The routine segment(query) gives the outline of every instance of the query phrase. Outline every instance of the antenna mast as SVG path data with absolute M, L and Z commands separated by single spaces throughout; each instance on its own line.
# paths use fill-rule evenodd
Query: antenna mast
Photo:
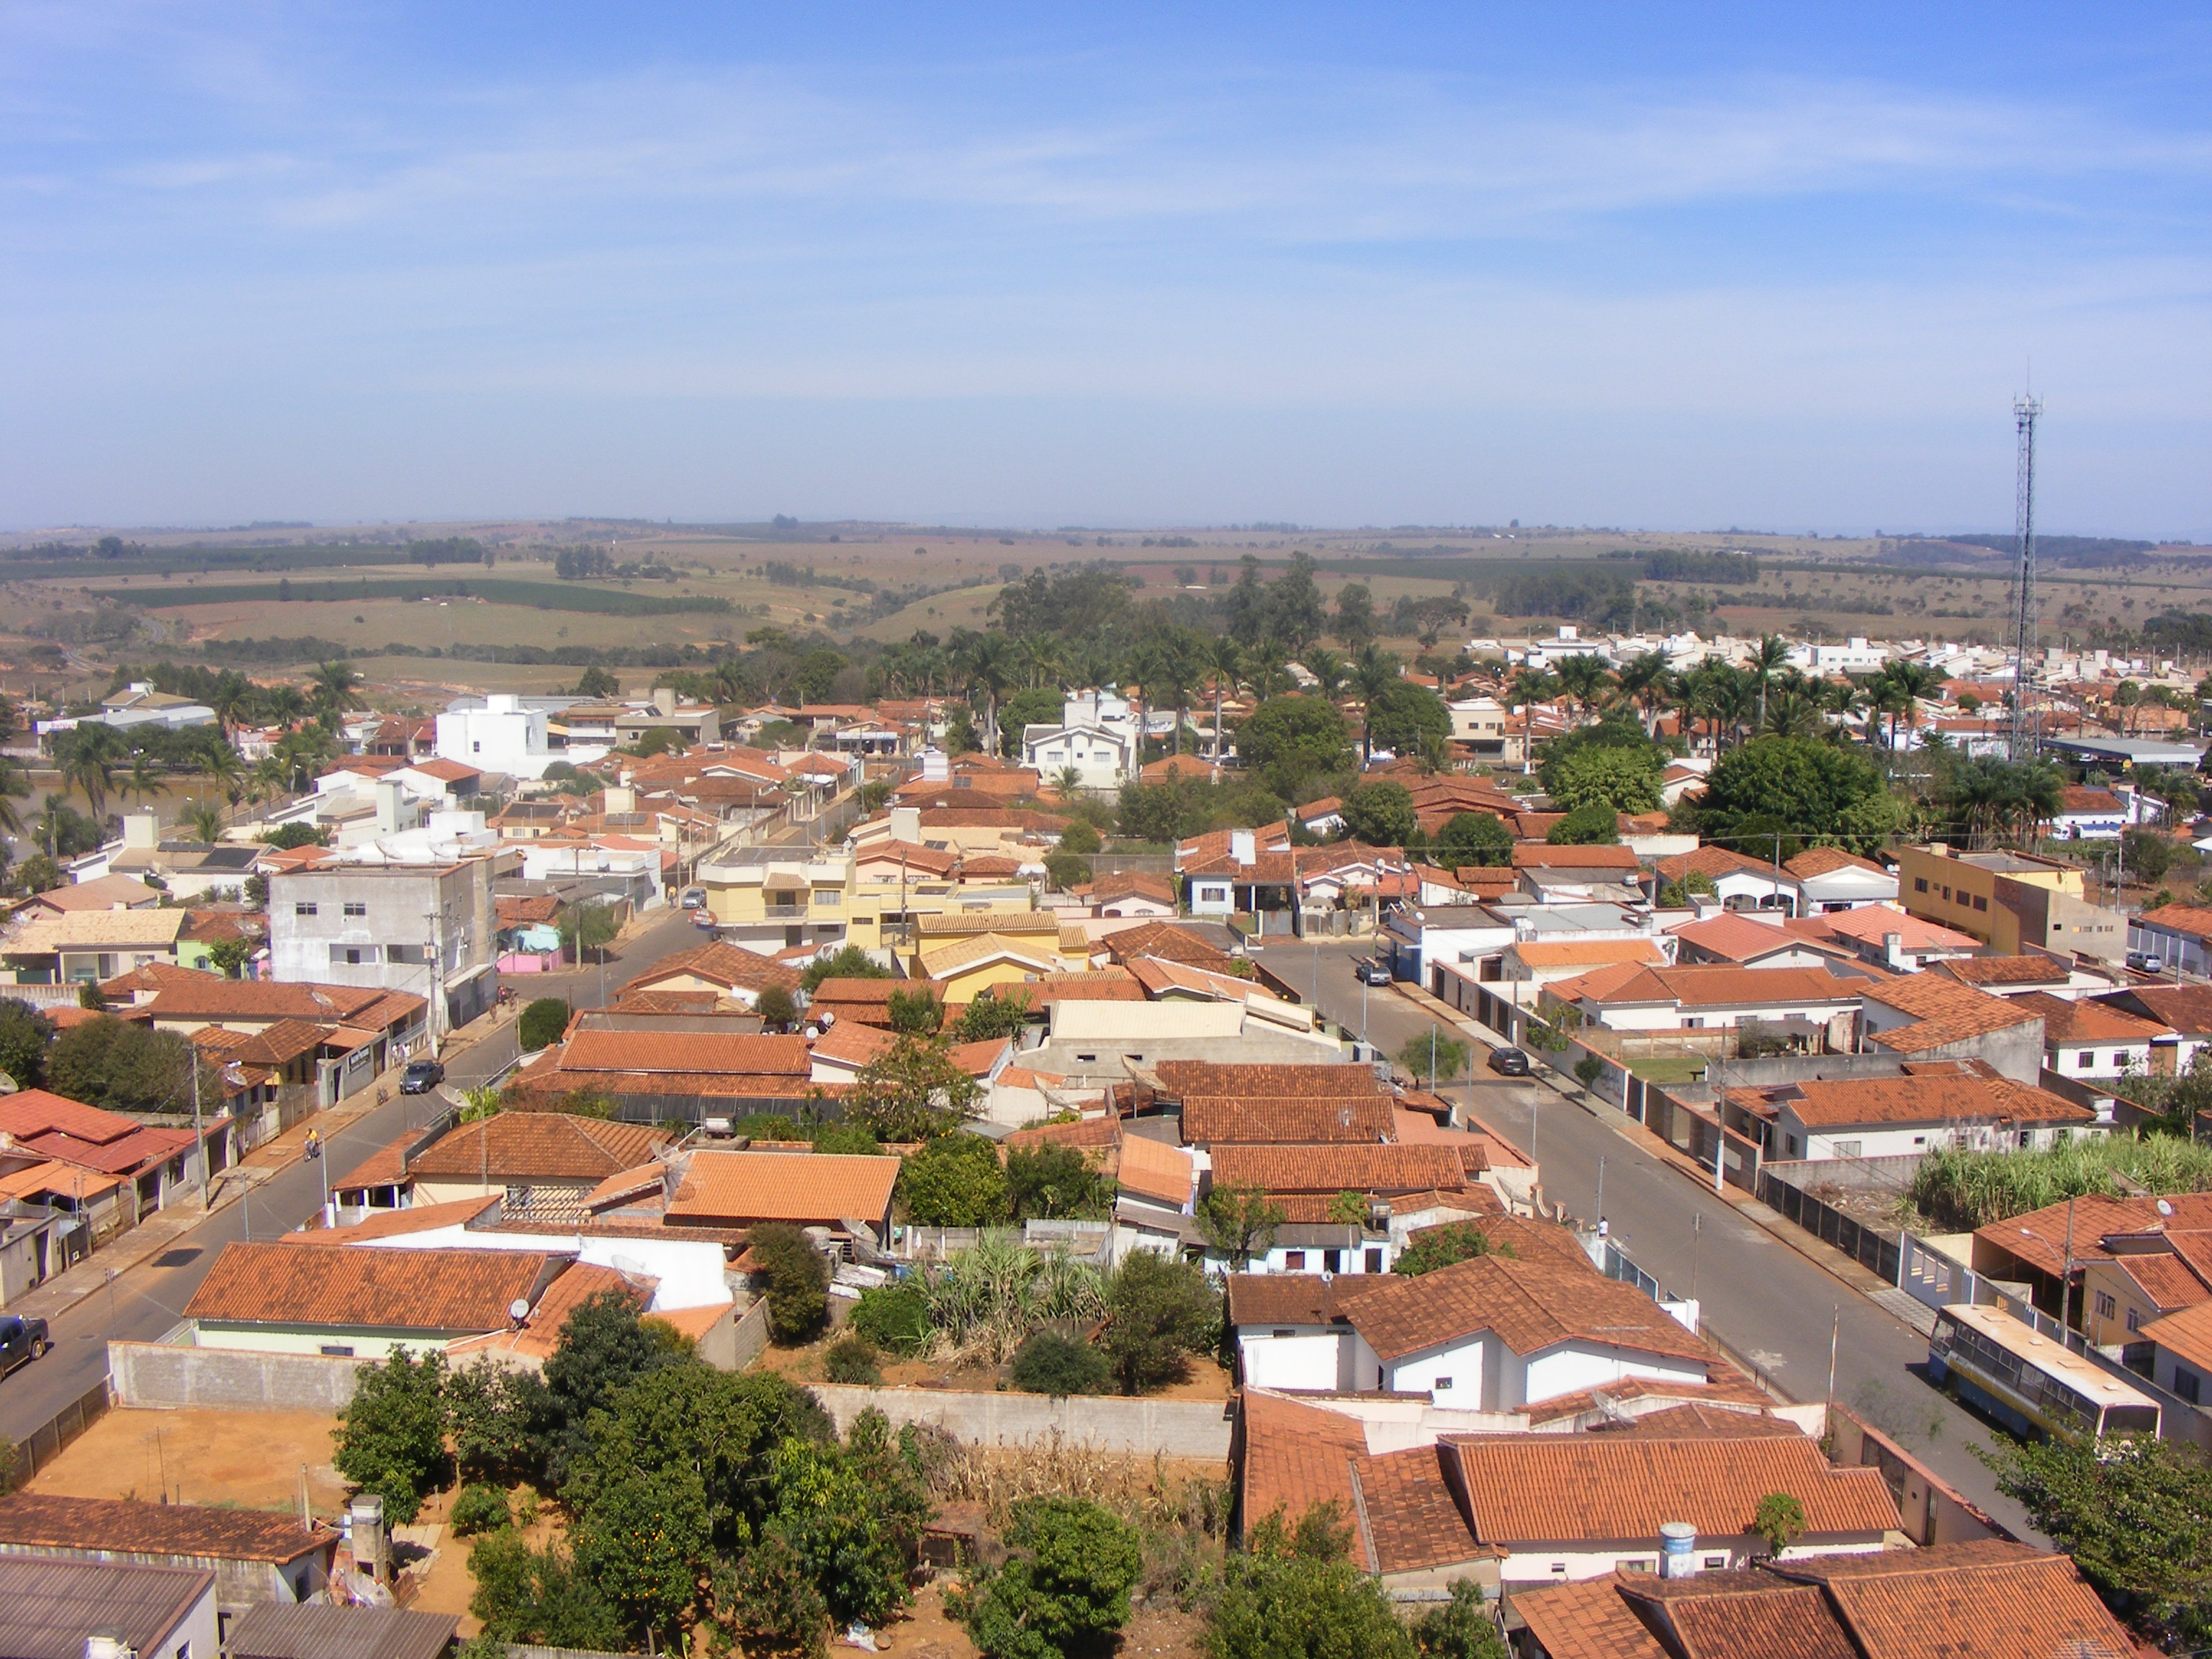
M 2017 436 L 2016 530 L 2018 560 L 2018 607 L 2013 657 L 2014 684 L 2008 752 L 2013 762 L 2025 762 L 2034 758 L 2036 734 L 2029 708 L 2039 650 L 2033 516 L 2035 428 L 2045 405 L 2031 395 L 2014 400 Z

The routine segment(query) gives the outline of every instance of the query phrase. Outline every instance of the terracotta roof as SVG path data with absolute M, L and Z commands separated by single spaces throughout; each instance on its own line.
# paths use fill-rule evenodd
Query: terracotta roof
M 1517 842 L 1511 852 L 1512 868 L 1597 869 L 1628 872 L 1639 868 L 1639 860 L 1632 848 L 1609 845 L 1553 845 L 1549 842 Z
M 1363 1091 L 1334 1097 L 1311 1095 L 1271 1097 L 1187 1095 L 1182 1099 L 1182 1129 L 1186 1143 L 1203 1147 L 1229 1143 L 1267 1144 L 1372 1143 L 1393 1139 L 1395 1121 L 1389 1097 Z
M 2142 915 L 2135 920 L 2145 926 L 2154 926 L 2202 939 L 2212 940 L 2212 908 L 2171 904 Z
M 809 1048 L 805 1037 L 732 1033 L 643 1032 L 583 1030 L 569 1040 L 561 1054 L 558 1068 L 564 1073 L 606 1072 L 803 1076 L 809 1071 Z
M 1512 1607 L 1550 1659 L 1671 1659 L 1668 1650 L 1638 1620 L 1621 1595 L 1620 1581 L 1610 1577 L 1558 1583 L 1512 1595 Z
M 1368 1193 L 1455 1188 L 1467 1184 L 1461 1162 L 1454 1149 L 1439 1146 L 1395 1143 L 1385 1145 L 1224 1146 L 1212 1155 L 1214 1186 L 1255 1185 L 1266 1193 L 1335 1193 L 1347 1189 Z
M 1348 1311 L 1356 1328 L 1381 1358 L 1389 1361 L 1485 1330 L 1492 1331 L 1516 1353 L 1525 1357 L 1562 1342 L 1577 1340 L 1708 1364 L 1714 1352 L 1635 1288 L 1607 1278 L 1585 1262 L 1577 1267 L 1491 1255 L 1382 1285 L 1359 1298 Z
M 1441 1445 L 1428 1445 L 1374 1455 L 1358 1460 L 1354 1466 L 1359 1499 L 1352 1516 L 1357 1530 L 1356 1547 L 1364 1547 L 1371 1571 L 1389 1574 L 1422 1571 L 1492 1556 L 1494 1553 L 1477 1544 L 1452 1493 L 1444 1469 L 1451 1454 Z
M 1647 939 L 1623 940 L 1519 940 L 1511 947 L 1516 957 L 1528 967 L 1594 967 L 1629 962 L 1656 966 L 1666 965 L 1666 957 L 1656 942 Z
M 740 1225 L 767 1220 L 832 1225 L 848 1218 L 878 1225 L 887 1211 L 901 1165 L 896 1157 L 759 1152 L 696 1152 L 667 1211 L 670 1219 Z
M 428 1004 L 421 996 L 374 988 L 313 983 L 236 981 L 206 973 L 188 982 L 180 976 L 164 979 L 161 989 L 147 1006 L 155 1019 L 300 1019 L 313 1022 L 337 1020 L 355 1024 L 380 1004 L 390 1004 L 401 1012 L 420 1012 Z M 394 1024 L 398 1014 L 380 1023 Z
M 1373 1286 L 1364 1282 L 1371 1276 L 1290 1273 L 1237 1273 L 1226 1277 L 1227 1316 L 1231 1326 L 1244 1328 L 1328 1325 L 1343 1317 L 1349 1303 Z
M 2212 987 L 2189 985 L 2139 985 L 2115 998 L 2099 999 L 2109 1005 L 2124 998 L 2148 1009 L 2152 1015 L 2176 1032 L 2195 1036 L 2212 1034 Z
M 1252 1389 L 1244 1396 L 1243 1492 L 1244 1525 L 1248 1532 L 1258 1522 L 1279 1511 L 1291 1528 L 1314 1505 L 1334 1502 L 1340 1524 L 1352 1522 L 1357 1510 L 1350 1472 L 1355 1462 L 1367 1455 L 1364 1431 L 1358 1419 Z
M 458 1126 L 410 1160 L 409 1175 L 447 1179 L 486 1179 L 493 1182 L 548 1180 L 596 1182 L 647 1161 L 666 1138 L 654 1127 L 547 1112 L 507 1112 Z
M 136 1119 L 86 1104 L 43 1089 L 32 1088 L 0 1097 L 0 1131 L 21 1141 L 57 1133 L 93 1146 L 118 1141 L 143 1127 Z
M 1115 872 L 1099 877 L 1079 890 L 1094 903 L 1108 903 L 1134 896 L 1147 898 L 1172 906 L 1176 900 L 1171 878 L 1139 872 Z
M 1779 1004 L 1828 1004 L 1856 1000 L 1869 981 L 1837 975 L 1826 968 L 1779 967 L 1759 969 L 1713 965 L 1641 969 L 1636 976 L 1617 984 L 1602 999 L 1608 1004 L 1670 1003 L 1684 1008 L 1739 1006 L 1769 1006 Z
M 1781 1577 L 1820 1584 L 1864 1652 L 1876 1659 L 2014 1659 L 2014 1656 L 2066 1654 L 2072 1659 L 2132 1659 L 2137 1649 L 2068 1558 L 1999 1539 L 1912 1550 L 1792 1559 L 1773 1563 L 1766 1570 Z
M 112 874 L 88 881 L 59 886 L 37 894 L 35 902 L 57 911 L 108 910 L 118 905 L 131 907 L 155 905 L 160 896 L 157 890 L 139 879 L 127 875 Z
M 344 1245 L 390 1237 L 399 1237 L 469 1223 L 502 1200 L 498 1194 L 489 1194 L 447 1202 L 374 1212 L 360 1222 L 339 1227 L 291 1231 L 281 1235 L 277 1242 L 289 1244 Z
M 1735 963 L 1747 963 L 1764 955 L 1797 949 L 1803 941 L 1776 924 L 1760 921 L 1736 912 L 1724 912 L 1717 915 L 1676 926 L 1668 930 L 1673 936 L 1705 953 Z
M 855 871 L 879 865 L 894 872 L 903 866 L 909 875 L 944 877 L 951 874 L 962 860 L 957 851 L 931 848 L 917 842 L 894 840 L 874 844 L 855 854 Z
M 338 1541 L 341 1534 L 329 1527 L 302 1528 L 295 1516 L 252 1510 L 18 1492 L 0 1500 L 0 1544 L 20 1547 L 113 1551 L 133 1555 L 164 1555 L 286 1565 Z
M 1069 1146 L 1088 1151 L 1104 1151 L 1119 1146 L 1122 1139 L 1122 1124 L 1118 1116 L 1108 1115 L 1068 1122 L 1044 1124 L 1009 1133 L 1000 1143 L 1009 1151 L 1031 1149 L 1048 1145 Z M 1016 1068 L 1009 1068 L 1000 1079 L 1003 1085 L 1017 1074 Z M 1026 1073 L 1049 1082 L 1042 1074 Z
M 2192 1305 L 2146 1324 L 2136 1334 L 2139 1339 L 2162 1346 L 2202 1371 L 2212 1372 L 2212 1300 L 2201 1300 Z M 2132 1266 L 2138 1257 L 2123 1258 L 2124 1265 Z
M 2207 1279 L 2182 1254 L 2129 1254 L 2114 1257 L 2112 1265 L 2132 1279 L 2161 1313 L 2194 1307 L 2212 1295 Z
M 1930 969 L 1972 986 L 2066 984 L 2070 975 L 2068 964 L 2056 957 L 2033 956 L 1979 956 L 1945 960 L 1933 964 Z
M 2098 1242 L 2114 1234 L 2146 1233 L 2162 1227 L 2172 1234 L 2212 1229 L 2212 1194 L 2178 1194 L 2163 1200 L 2172 1214 L 2162 1218 L 2155 1198 L 2119 1198 L 2094 1194 L 1988 1224 L 1974 1231 L 1977 1241 L 2008 1253 L 2056 1279 L 2063 1271 L 2070 1209 L 2073 1222 L 2072 1261 L 2077 1269 L 2086 1261 L 2106 1259 L 2111 1254 Z
M 15 936 L 0 945 L 0 951 L 10 956 L 50 954 L 66 950 L 134 947 L 149 949 L 173 945 L 186 920 L 187 913 L 179 909 L 85 909 L 35 915 Z
M 421 1132 L 411 1130 L 367 1156 L 339 1178 L 332 1179 L 332 1192 L 356 1190 L 399 1182 L 404 1180 L 401 1158 L 404 1149 L 418 1139 Z
M 1741 872 L 1771 877 L 1774 874 L 1771 865 L 1731 849 L 1711 844 L 1700 846 L 1691 853 L 1661 858 L 1654 866 L 1660 877 L 1678 881 L 1691 873 L 1702 873 L 1716 878 L 1726 874 Z
M 1137 957 L 1147 957 L 1221 969 L 1230 959 L 1227 953 L 1204 938 L 1187 929 L 1163 921 L 1151 921 L 1106 935 L 1099 943 L 1112 961 L 1118 963 Z
M 1061 925 L 1056 912 L 1044 910 L 974 912 L 920 916 L 915 925 L 921 937 L 955 938 L 993 933 L 1026 938 L 1039 934 L 1058 935 Z
M 2008 1121 L 2022 1123 L 2081 1125 L 2094 1120 L 2092 1109 L 2042 1090 L 2000 1078 L 1919 1075 L 1894 1078 L 1869 1078 L 1805 1081 L 1794 1085 L 1797 1097 L 1785 1104 L 1808 1127 L 1843 1127 L 1861 1124 L 1984 1123 Z
M 1804 850 L 1784 863 L 1784 872 L 1802 878 L 1808 878 L 1845 869 L 1852 869 L 1878 876 L 1891 877 L 1891 872 L 1872 861 L 1835 848 L 1818 847 Z
M 1869 1034 L 1870 1042 L 1899 1052 L 1917 1053 L 2036 1021 L 2039 1016 L 2014 1006 L 2014 1000 L 1993 996 L 1954 980 L 1923 973 L 1862 983 L 1863 997 L 1914 1017 L 1915 1024 Z
M 815 1059 L 858 1067 L 864 1066 L 893 1048 L 896 1038 L 887 1024 L 879 1025 L 855 1018 L 844 1018 L 813 1041 L 811 1053 Z
M 1585 1540 L 1656 1540 L 1664 1523 L 1686 1522 L 1705 1539 L 1738 1538 L 1748 1533 L 1760 1498 L 1781 1491 L 1799 1499 L 1810 1535 L 1880 1534 L 1899 1527 L 1899 1510 L 1879 1469 L 1830 1468 L 1815 1442 L 1802 1436 L 1672 1439 L 1613 1435 L 1537 1432 L 1451 1439 L 1477 1540 L 1491 1543 L 1564 1545 Z
M 433 758 L 415 762 L 406 769 L 443 782 L 453 783 L 483 776 L 481 769 L 442 758 Z
M 561 908 L 561 901 L 551 894 L 495 897 L 495 924 L 502 929 L 552 922 Z
M 1188 1060 L 1160 1060 L 1152 1069 L 1166 1097 L 1177 1099 L 1193 1096 L 1269 1099 L 1301 1096 L 1331 1097 L 1363 1094 L 1388 1097 L 1389 1091 L 1368 1066 L 1341 1064 L 1247 1064 Z
M 757 991 L 775 985 L 793 992 L 799 988 L 801 976 L 798 972 L 772 958 L 720 941 L 672 953 L 625 983 L 623 990 L 649 988 L 667 979 L 687 976 L 696 977 L 720 986 Z
M 1011 935 L 986 931 L 942 946 L 924 951 L 919 959 L 933 978 L 947 978 L 961 969 L 1000 958 L 1007 958 L 1042 971 L 1050 969 L 1057 960 L 1056 947 L 1039 943 L 1036 934 Z
M 324 1245 L 234 1243 L 227 1245 L 184 1310 L 185 1318 L 228 1322 L 296 1324 L 475 1333 L 503 1328 L 512 1302 L 533 1300 L 541 1278 L 562 1259 L 550 1254 L 468 1249 L 392 1249 Z
M 2138 1018 L 2111 1006 L 2090 1000 L 2072 1001 L 2035 990 L 2008 999 L 2015 1007 L 2043 1016 L 2046 1044 L 2090 1042 L 2148 1043 L 2151 1040 L 2173 1035 L 2166 1026 Z
M 1030 997 L 1033 1007 L 1042 1009 L 1059 1001 L 1146 1001 L 1144 987 L 1135 977 L 1121 968 L 1109 968 L 1085 973 L 1048 973 L 1025 983 L 1021 988 Z
M 946 1055 L 951 1064 L 979 1079 L 985 1077 L 1009 1051 L 1012 1042 L 1011 1037 L 952 1044 Z
M 1972 936 L 1883 906 L 1876 905 L 1823 915 L 1819 919 L 1828 932 L 1869 945 L 1881 945 L 1889 933 L 1899 934 L 1901 948 L 1910 951 L 1943 949 L 1978 951 L 1982 943 Z
M 1141 1136 L 1126 1135 L 1122 1139 L 1117 1179 L 1121 1189 L 1181 1208 L 1192 1204 L 1194 1162 L 1188 1152 Z
M 502 1328 L 450 1345 L 448 1351 L 457 1366 L 465 1364 L 467 1354 L 495 1351 L 519 1354 L 541 1362 L 553 1354 L 569 1317 L 581 1304 L 594 1296 L 611 1291 L 642 1309 L 658 1282 L 649 1277 L 635 1279 L 610 1267 L 579 1263 L 569 1267 L 545 1290 L 520 1329 Z

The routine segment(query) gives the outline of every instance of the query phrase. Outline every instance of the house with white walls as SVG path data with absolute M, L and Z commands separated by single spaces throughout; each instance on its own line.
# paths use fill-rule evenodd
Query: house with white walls
M 2029 992 L 2010 999 L 2014 1006 L 2042 1015 L 2046 1067 L 2066 1078 L 2116 1079 L 2130 1073 L 2149 1073 L 2158 1046 L 2177 1036 L 2162 1023 L 2101 1001 L 2063 999 L 2044 992 Z
M 1784 862 L 1782 869 L 1797 882 L 1802 901 L 1799 914 L 1808 915 L 1833 913 L 1875 905 L 1896 903 L 1900 886 L 1895 873 L 1870 860 L 1836 848 L 1809 848 Z
M 1967 1061 L 1907 1062 L 1908 1070 L 1898 1076 L 1806 1081 L 1728 1091 L 1728 1105 L 1745 1107 L 1761 1125 L 1768 1158 L 1811 1161 L 1916 1156 L 1948 1147 L 1990 1151 L 2045 1149 L 2069 1137 L 2110 1132 L 2112 1118 L 2044 1090 L 1995 1075 Z
M 1138 771 L 1138 740 L 1127 699 L 1106 691 L 1084 690 L 1066 698 L 1060 725 L 1030 724 L 1023 729 L 1024 763 L 1050 780 L 1072 769 L 1084 790 L 1115 788 Z

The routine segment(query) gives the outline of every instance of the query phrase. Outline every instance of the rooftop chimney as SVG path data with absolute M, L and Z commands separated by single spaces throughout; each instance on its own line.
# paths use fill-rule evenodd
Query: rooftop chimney
M 386 1551 L 384 1503 L 380 1496 L 364 1493 L 353 1498 L 349 1510 L 351 1551 L 357 1571 L 365 1571 L 378 1583 L 386 1582 L 385 1559 Z

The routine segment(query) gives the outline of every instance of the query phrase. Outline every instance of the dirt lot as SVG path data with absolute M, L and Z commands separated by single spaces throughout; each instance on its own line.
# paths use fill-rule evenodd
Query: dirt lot
M 885 1387 L 922 1387 L 975 1392 L 1014 1391 L 1005 1370 L 982 1366 L 956 1366 L 944 1360 L 885 1360 L 881 1366 Z M 760 1368 L 777 1371 L 799 1383 L 824 1382 L 823 1356 L 841 1333 L 835 1331 L 811 1344 L 794 1347 L 769 1346 L 755 1363 Z M 1201 1359 L 1194 1361 L 1187 1378 L 1146 1397 L 1165 1400 L 1227 1401 L 1231 1391 L 1230 1376 L 1220 1365 Z
M 112 1409 L 27 1485 L 30 1491 L 85 1497 L 195 1503 L 226 1502 L 246 1507 L 296 1510 L 301 1467 L 307 1467 L 311 1504 L 318 1516 L 336 1516 L 343 1507 L 347 1489 L 331 1463 L 335 1418 L 326 1413 L 117 1409 Z

